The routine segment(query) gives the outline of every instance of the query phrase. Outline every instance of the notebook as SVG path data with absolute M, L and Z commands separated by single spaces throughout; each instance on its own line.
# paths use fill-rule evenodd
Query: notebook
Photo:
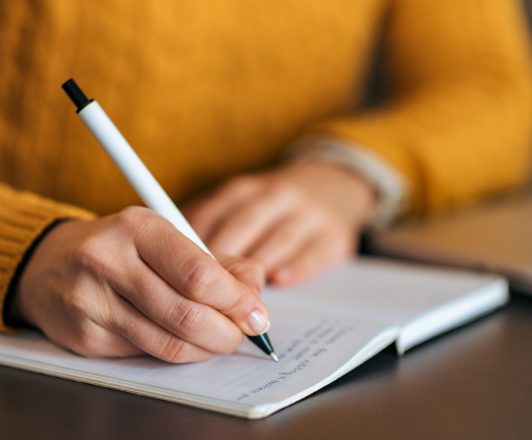
M 510 286 L 515 292 L 532 295 L 532 187 L 515 194 L 478 205 L 464 208 L 422 221 L 413 221 L 399 226 L 389 231 L 372 237 L 369 241 L 369 251 L 375 254 L 448 265 L 454 267 L 462 267 L 504 274 L 509 281 Z
M 507 283 L 503 278 L 461 271 L 429 268 L 368 258 L 350 262 L 306 283 L 287 289 L 266 289 L 262 295 L 272 317 L 269 334 L 280 360 L 276 364 L 246 339 L 234 354 L 194 364 L 172 365 L 148 356 L 119 359 L 87 359 L 59 348 L 39 334 L 31 332 L 15 335 L 0 335 L 0 364 L 148 396 L 246 418 L 263 418 L 313 393 L 369 359 L 391 344 L 395 344 L 399 354 L 428 339 L 485 314 L 506 303 L 508 299 Z

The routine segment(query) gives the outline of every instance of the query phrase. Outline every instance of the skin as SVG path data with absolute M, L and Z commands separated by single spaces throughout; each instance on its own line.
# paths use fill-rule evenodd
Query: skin
M 354 174 L 336 166 L 317 162 L 287 166 L 262 174 L 238 177 L 228 182 L 212 194 L 196 201 L 184 209 L 184 213 L 196 231 L 209 248 L 216 252 L 250 258 L 263 264 L 267 278 L 273 285 L 284 286 L 294 284 L 330 266 L 353 256 L 356 249 L 358 234 L 367 225 L 375 206 L 376 198 L 373 188 L 365 181 Z
M 262 269 L 257 263 L 236 258 L 221 256 L 216 262 L 159 215 L 145 208 L 131 207 L 117 214 L 92 221 L 69 221 L 53 229 L 38 247 L 21 278 L 15 298 L 13 315 L 42 330 L 54 342 L 81 355 L 92 357 L 127 356 L 147 353 L 166 361 L 175 363 L 201 361 L 218 354 L 232 353 L 242 341 L 242 332 L 253 336 L 264 332 L 249 327 L 248 318 L 253 311 L 263 314 L 267 326 L 268 313 L 259 296 L 265 278 Z
M 148 354 L 172 363 L 201 361 L 218 354 L 232 353 L 239 345 L 244 334 L 255 335 L 265 332 L 269 325 L 268 313 L 259 296 L 266 277 L 276 285 L 292 284 L 353 255 L 360 230 L 367 224 L 375 203 L 374 191 L 364 180 L 340 168 L 320 163 L 287 166 L 262 174 L 237 178 L 222 186 L 219 190 L 187 207 L 185 213 L 198 233 L 217 257 L 216 262 L 159 215 L 146 208 L 130 207 L 117 214 L 91 221 L 71 220 L 56 226 L 38 246 L 20 279 L 11 312 L 15 317 L 39 329 L 52 341 L 81 355 L 92 357 L 119 357 Z

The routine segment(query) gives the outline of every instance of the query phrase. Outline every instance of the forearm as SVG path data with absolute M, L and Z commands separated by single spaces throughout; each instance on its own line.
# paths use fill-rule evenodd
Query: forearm
M 514 1 L 499 0 L 459 2 L 453 1 L 426 2 L 421 0 L 396 1 L 392 10 L 386 49 L 386 64 L 390 80 L 391 94 L 387 103 L 374 111 L 358 113 L 316 124 L 307 133 L 332 137 L 361 147 L 382 158 L 406 178 L 411 189 L 411 213 L 433 212 L 487 193 L 513 187 L 526 180 L 529 169 L 529 148 L 532 129 L 532 72 L 525 30 Z

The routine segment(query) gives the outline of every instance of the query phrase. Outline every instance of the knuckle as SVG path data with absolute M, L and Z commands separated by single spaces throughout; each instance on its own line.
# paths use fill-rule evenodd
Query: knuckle
M 250 225 L 254 224 L 261 215 L 263 211 L 261 206 L 253 206 L 235 214 L 234 215 L 231 220 L 231 227 L 236 230 L 240 230 L 244 229 Z
M 74 251 L 73 261 L 80 274 L 84 273 L 88 275 L 93 279 L 98 280 L 114 279 L 122 277 L 126 268 L 123 263 L 123 258 L 117 258 L 117 252 L 115 248 L 110 248 L 106 240 L 96 236 L 92 236 L 79 242 Z M 79 283 L 83 283 L 84 278 L 82 277 Z
M 133 301 L 135 298 L 149 304 L 151 304 L 157 307 L 164 306 L 165 301 L 162 292 L 164 291 L 168 292 L 168 288 L 163 282 L 163 285 L 155 287 L 151 278 L 141 275 L 134 275 L 129 278 L 133 288 L 129 291 L 121 295 Z
M 98 299 L 93 295 L 88 294 L 87 290 L 80 285 L 62 297 L 62 301 L 61 306 L 70 325 L 69 330 L 62 337 L 69 341 L 68 346 L 71 350 L 83 356 L 92 357 L 99 357 L 107 355 L 106 349 L 107 349 L 105 331 L 93 322 L 90 318 L 99 307 Z
M 229 316 L 238 315 L 236 314 L 248 315 L 253 309 L 254 302 L 255 296 L 252 292 L 252 289 L 247 287 L 241 286 L 241 288 L 231 289 L 227 294 L 225 298 L 227 305 L 220 310 L 224 315 Z
M 309 204 L 307 207 L 307 213 L 308 211 L 307 220 L 309 225 L 312 230 L 333 231 L 337 228 L 342 226 L 336 220 L 333 215 L 328 212 L 321 206 L 317 204 Z
M 147 209 L 143 207 L 135 206 L 128 206 L 120 211 L 115 217 L 121 221 L 129 222 L 133 221 L 137 218 L 145 216 L 147 213 Z
M 153 213 L 149 210 L 147 208 L 135 206 L 129 206 L 120 211 L 114 218 L 114 224 L 118 229 L 135 234 L 140 230 L 145 230 L 146 228 L 150 228 L 153 222 Z
M 186 296 L 195 300 L 201 301 L 216 284 L 217 280 L 217 272 L 214 267 L 213 263 L 207 260 L 205 256 L 201 255 L 192 257 L 187 261 L 185 271 L 188 275 L 185 280 L 184 289 Z
M 172 326 L 179 330 L 179 334 L 190 335 L 199 333 L 204 326 L 206 319 L 206 314 L 202 312 L 200 305 L 191 301 L 183 299 L 171 309 L 168 319 Z
M 161 347 L 157 352 L 156 357 L 167 362 L 174 363 L 179 363 L 186 362 L 188 356 L 190 351 L 188 345 L 181 339 L 174 335 L 170 335 L 166 341 L 162 343 Z
M 240 176 L 233 179 L 225 185 L 225 190 L 230 193 L 235 193 L 239 194 L 240 193 L 248 190 L 249 188 L 257 186 L 257 178 L 250 176 Z
M 82 356 L 89 357 L 100 357 L 104 355 L 102 351 L 102 344 L 94 333 L 91 325 L 87 322 L 81 322 L 71 331 L 71 349 Z
M 271 183 L 269 188 L 269 192 L 272 197 L 284 199 L 291 201 L 297 200 L 302 197 L 302 193 L 293 183 L 282 180 L 276 180 Z
M 90 272 L 100 274 L 107 266 L 107 259 L 105 255 L 105 249 L 98 236 L 91 236 L 80 241 L 74 250 L 74 260 L 78 266 L 89 271 Z
M 73 286 L 73 288 L 63 294 L 60 300 L 62 309 L 73 323 L 83 323 L 97 307 L 95 296 L 87 292 L 87 286 L 82 279 Z
M 314 224 L 313 226 L 317 229 L 321 230 L 325 230 L 329 229 L 334 230 L 336 226 L 333 220 L 322 211 L 318 210 L 314 210 L 313 215 L 313 220 Z

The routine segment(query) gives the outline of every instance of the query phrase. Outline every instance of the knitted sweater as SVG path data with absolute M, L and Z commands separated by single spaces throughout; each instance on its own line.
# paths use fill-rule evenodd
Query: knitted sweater
M 21 0 L 0 2 L 0 179 L 0 266 L 0 305 L 16 268 L 29 246 L 45 227 L 58 218 L 103 215 L 140 202 L 118 170 L 79 121 L 60 85 L 72 76 L 88 94 L 99 101 L 171 197 L 176 201 L 230 176 L 263 168 L 275 162 L 287 144 L 304 133 L 324 135 L 362 146 L 402 174 L 411 188 L 411 213 L 433 212 L 487 193 L 517 186 L 527 178 L 532 114 L 532 79 L 527 36 L 518 1 L 509 0 L 227 0 L 220 2 L 89 0 Z M 368 67 L 378 40 L 382 42 L 388 100 L 369 112 L 358 107 L 365 86 Z

